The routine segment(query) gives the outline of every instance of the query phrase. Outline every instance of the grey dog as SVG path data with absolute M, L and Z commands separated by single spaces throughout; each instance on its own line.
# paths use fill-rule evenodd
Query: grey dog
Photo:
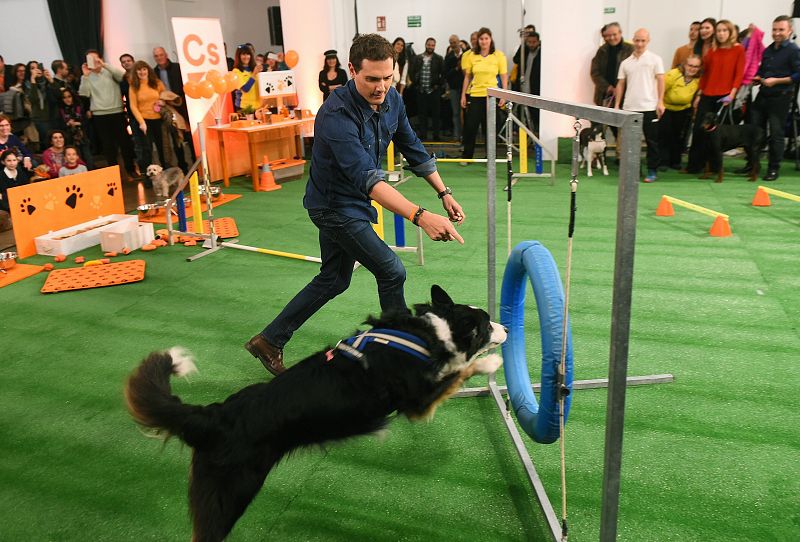
M 147 167 L 146 173 L 147 177 L 151 179 L 156 196 L 160 198 L 168 198 L 170 195 L 170 190 L 174 190 L 175 188 L 183 178 L 184 174 L 179 167 L 172 167 L 165 170 L 160 166 L 156 164 L 152 164 Z

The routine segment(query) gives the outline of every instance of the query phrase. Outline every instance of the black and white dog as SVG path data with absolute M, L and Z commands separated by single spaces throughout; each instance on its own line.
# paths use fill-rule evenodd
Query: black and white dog
M 602 169 L 603 175 L 609 175 L 606 163 L 605 155 L 607 144 L 604 134 L 605 125 L 599 124 L 592 124 L 591 126 L 583 129 L 579 134 L 580 144 L 580 152 L 581 168 L 585 163 L 587 170 L 587 177 L 593 176 L 592 169 L 596 163 L 598 169 Z
M 129 411 L 138 423 L 166 436 L 176 436 L 193 448 L 189 490 L 190 509 L 193 520 L 193 541 L 223 541 L 262 486 L 269 472 L 282 458 L 294 450 L 376 432 L 385 427 L 394 411 L 413 420 L 432 418 L 437 406 L 458 390 L 464 381 L 474 374 L 495 372 L 502 363 L 499 353 L 478 357 L 507 340 L 507 332 L 502 325 L 492 322 L 485 311 L 456 303 L 438 286 L 431 287 L 432 304 L 415 305 L 415 315 L 383 313 L 380 318 L 370 317 L 366 323 L 373 327 L 301 361 L 267 383 L 252 384 L 227 398 L 224 402 L 203 406 L 185 404 L 171 392 L 170 377 L 186 375 L 196 370 L 193 360 L 180 348 L 150 354 L 130 376 L 124 389 Z

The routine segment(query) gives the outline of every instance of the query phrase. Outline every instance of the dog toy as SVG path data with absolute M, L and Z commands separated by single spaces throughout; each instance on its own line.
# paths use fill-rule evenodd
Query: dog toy
M 157 249 L 157 246 L 151 243 L 150 243 L 143 245 L 141 248 L 142 251 L 153 251 Z
M 44 263 L 43 270 L 46 271 L 50 271 L 54 269 L 54 265 L 51 263 L 46 263 L 45 265 Z
M 85 262 L 85 257 L 81 256 L 77 256 L 79 257 L 75 257 L 74 261 L 76 264 L 80 264 Z
M 111 252 L 106 252 L 105 251 L 104 256 L 111 257 L 115 257 L 119 254 L 115 251 L 109 251 Z
M 129 248 L 127 247 L 123 247 L 122 252 L 124 255 L 128 255 L 131 252 Z
M 54 261 L 57 262 L 63 262 L 66 260 L 66 256 L 62 254 L 59 254 L 54 257 Z

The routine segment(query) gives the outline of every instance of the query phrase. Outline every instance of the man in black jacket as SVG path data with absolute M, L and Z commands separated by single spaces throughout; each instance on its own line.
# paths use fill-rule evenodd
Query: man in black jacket
M 762 128 L 768 124 L 770 133 L 767 174 L 762 178 L 766 181 L 775 181 L 778 177 L 785 144 L 784 137 L 784 126 L 791 107 L 794 85 L 800 81 L 800 51 L 795 43 L 791 42 L 792 30 L 792 19 L 787 16 L 779 16 L 774 21 L 772 27 L 773 43 L 764 51 L 758 72 L 753 81 L 761 86 L 750 111 L 753 124 Z
M 423 140 L 427 138 L 428 118 L 432 120 L 434 140 L 438 140 L 441 122 L 440 116 L 443 75 L 443 57 L 435 53 L 436 40 L 430 36 L 425 42 L 425 52 L 415 58 L 410 70 L 409 77 L 416 88 L 418 109 L 418 123 L 417 130 L 419 138 Z
M 153 48 L 153 56 L 156 63 L 153 68 L 157 76 L 164 84 L 167 90 L 171 91 L 176 94 L 181 98 L 181 105 L 176 107 L 177 111 L 186 119 L 187 123 L 191 122 L 188 115 L 180 65 L 171 61 L 165 49 L 161 46 Z M 182 149 L 178 144 L 177 139 L 173 137 L 173 144 L 176 155 L 178 159 L 179 165 L 184 172 L 188 169 Z M 188 129 L 184 135 L 184 139 L 189 145 L 192 161 L 196 156 L 193 144 L 191 129 Z

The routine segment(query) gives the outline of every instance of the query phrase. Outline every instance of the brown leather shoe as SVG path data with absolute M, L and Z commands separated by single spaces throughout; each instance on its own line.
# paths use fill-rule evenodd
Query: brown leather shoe
M 244 346 L 253 356 L 260 360 L 266 369 L 275 376 L 287 370 L 283 364 L 283 353 L 281 349 L 271 344 L 259 334 L 257 334 L 247 342 Z

